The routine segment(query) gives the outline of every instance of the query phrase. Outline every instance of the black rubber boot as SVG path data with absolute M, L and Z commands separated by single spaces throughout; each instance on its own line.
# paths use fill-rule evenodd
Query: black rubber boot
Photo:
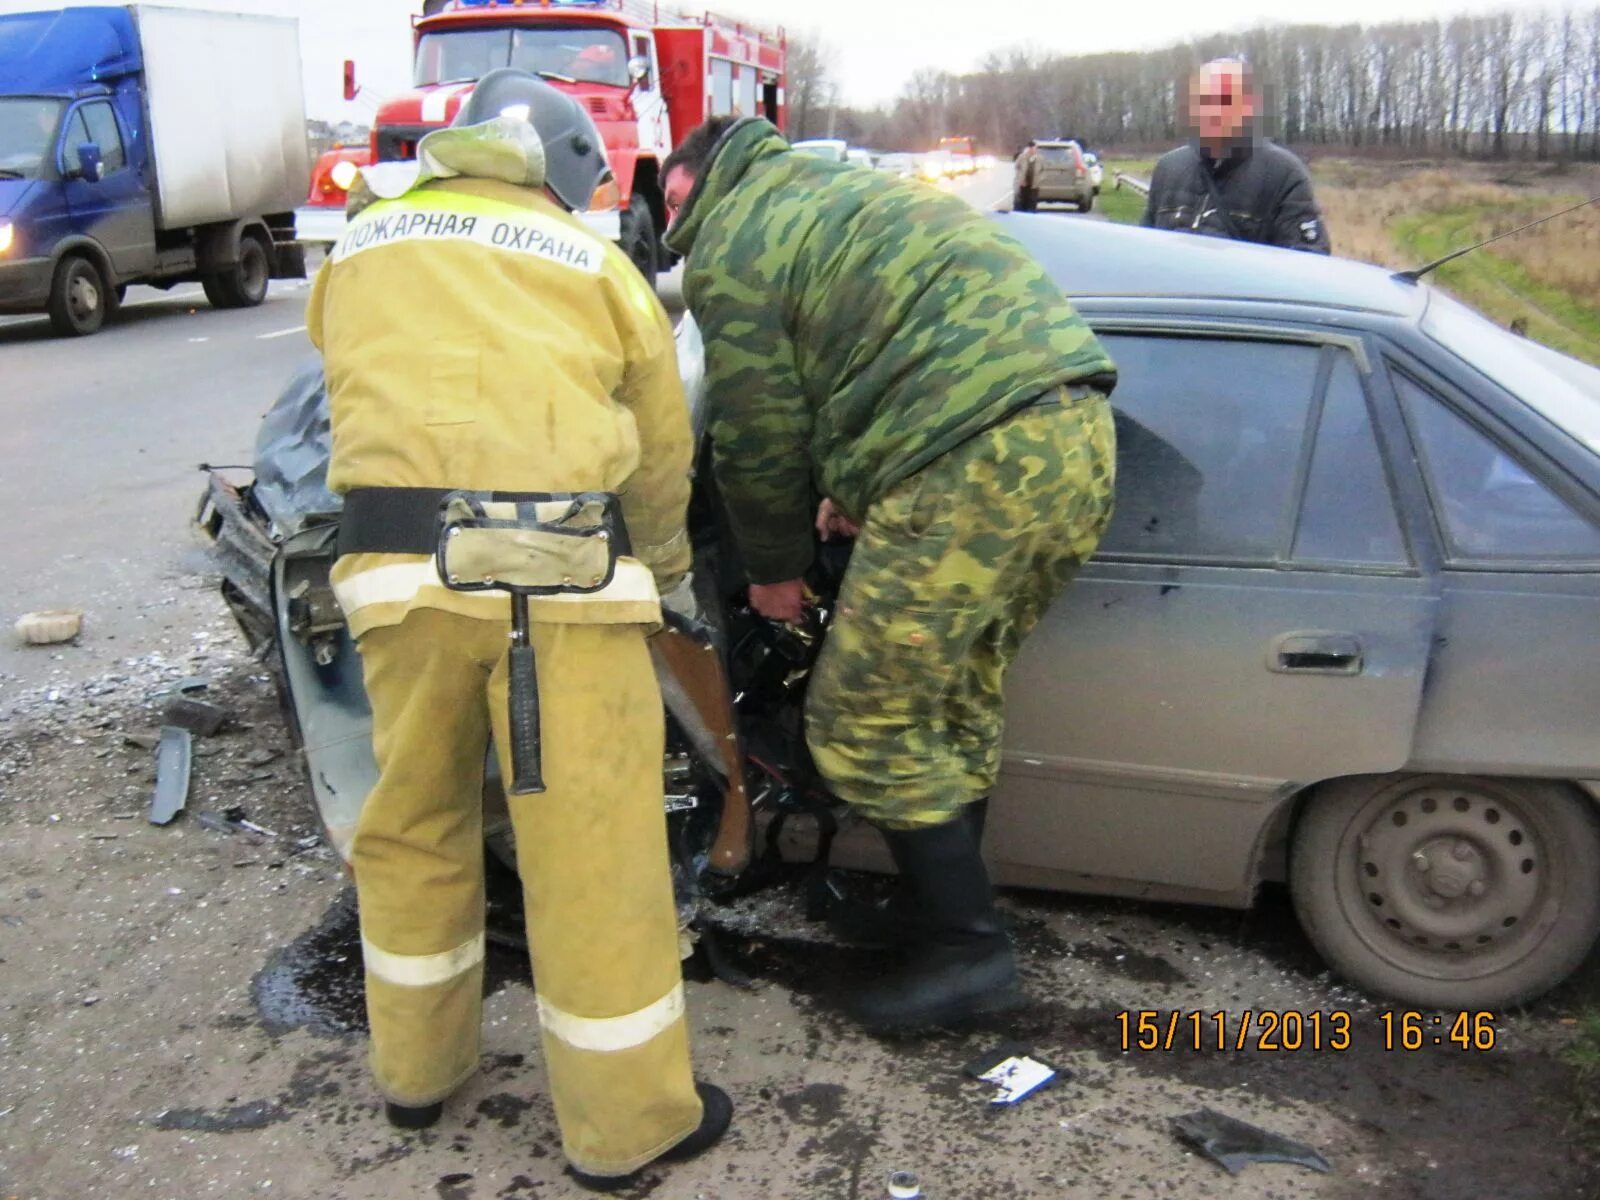
M 396 1128 L 411 1131 L 423 1130 L 431 1127 L 439 1121 L 442 1115 L 443 1103 L 439 1102 L 430 1105 L 415 1107 L 404 1106 L 393 1102 L 386 1102 L 385 1109 L 388 1122 Z
M 842 940 L 854 945 L 869 948 L 909 947 L 922 940 L 929 932 L 908 888 L 903 880 L 886 900 L 874 903 L 846 895 L 835 900 L 826 920 L 830 930 Z M 989 801 L 982 798 L 965 807 L 960 817 L 969 826 L 975 844 L 981 848 Z
M 944 825 L 909 831 L 883 830 L 900 872 L 906 894 L 918 915 L 920 933 L 903 968 L 850 1004 L 850 1013 L 872 1032 L 911 1032 L 959 1023 L 975 1017 L 1015 1010 L 1026 1003 L 1008 937 L 994 907 L 993 892 L 970 820 L 958 819 Z
M 650 1164 L 683 1162 L 698 1156 L 718 1143 L 731 1125 L 733 1106 L 731 1099 L 723 1090 L 709 1083 L 697 1082 L 696 1088 L 703 1105 L 703 1116 L 699 1126 L 684 1139 L 660 1155 Z M 623 1176 L 593 1176 L 569 1167 L 568 1173 L 584 1189 L 597 1192 L 614 1192 L 624 1190 L 638 1183 L 646 1167 Z

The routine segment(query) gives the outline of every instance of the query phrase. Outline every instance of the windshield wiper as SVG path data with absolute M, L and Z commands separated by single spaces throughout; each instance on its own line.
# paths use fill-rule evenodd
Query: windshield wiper
M 576 84 L 580 81 L 575 78 L 555 72 L 546 70 L 539 70 L 534 73 L 542 78 L 570 84 Z
M 27 177 L 23 172 L 17 170 L 6 168 L 0 168 L 0 178 L 13 179 L 23 179 Z

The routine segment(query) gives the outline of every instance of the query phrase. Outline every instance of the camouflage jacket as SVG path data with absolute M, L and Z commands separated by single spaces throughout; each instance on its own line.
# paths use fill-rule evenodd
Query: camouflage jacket
M 1112 361 L 1060 291 L 1020 245 L 964 201 L 922 184 L 798 153 L 764 120 L 747 120 L 731 129 L 667 236 L 670 247 L 687 258 L 684 296 L 703 332 L 707 350 L 707 401 L 716 473 L 751 580 L 773 582 L 801 576 L 812 560 L 814 501 L 819 491 L 859 519 L 887 489 L 1057 385 L 1091 380 L 1106 391 L 1115 380 Z

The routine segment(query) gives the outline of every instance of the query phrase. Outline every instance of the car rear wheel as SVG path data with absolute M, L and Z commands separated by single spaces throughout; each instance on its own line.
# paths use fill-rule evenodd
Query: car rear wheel
M 257 237 L 245 237 L 240 244 L 238 261 L 220 272 L 206 275 L 201 282 L 207 298 L 213 307 L 223 309 L 256 307 L 266 299 L 271 274 L 270 261 L 266 248 Z
M 77 255 L 69 255 L 61 260 L 56 267 L 48 303 L 48 312 L 54 331 L 61 336 L 80 337 L 94 334 L 102 327 L 110 309 L 108 289 L 97 267 L 87 258 Z
M 1289 883 L 1300 922 L 1322 955 L 1341 974 L 1367 990 L 1428 1008 L 1494 1008 L 1527 1002 L 1558 984 L 1582 962 L 1600 933 L 1600 823 L 1590 803 L 1566 785 L 1546 781 L 1436 775 L 1389 775 L 1351 778 L 1321 788 L 1294 829 Z
M 1092 188 L 1089 192 L 1085 193 L 1079 204 L 1079 212 L 1086 213 L 1092 211 L 1094 204 L 1095 194 Z

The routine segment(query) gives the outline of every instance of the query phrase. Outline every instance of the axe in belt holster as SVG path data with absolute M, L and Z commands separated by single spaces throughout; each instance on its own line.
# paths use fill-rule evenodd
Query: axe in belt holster
M 664 628 L 649 640 L 664 701 L 697 751 L 726 781 L 719 826 L 708 860 L 708 869 L 725 876 L 738 876 L 750 863 L 753 841 L 753 824 L 741 743 L 738 734 L 731 690 L 722 656 L 707 626 L 663 609 Z
M 442 501 L 437 558 L 438 573 L 448 589 L 464 592 L 500 591 L 509 594 L 512 608 L 511 648 L 509 654 L 509 716 L 512 774 L 507 788 L 512 795 L 543 794 L 540 703 L 535 652 L 530 629 L 529 598 L 598 593 L 611 583 L 619 556 L 630 553 L 618 497 L 608 493 L 519 494 L 510 500 L 493 493 L 453 492 Z

